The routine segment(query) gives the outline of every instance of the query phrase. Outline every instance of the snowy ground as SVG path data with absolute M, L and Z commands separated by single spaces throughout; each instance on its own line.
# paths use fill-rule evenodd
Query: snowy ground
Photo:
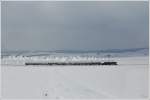
M 148 56 L 144 56 L 140 57 L 125 57 L 113 58 L 114 61 L 118 61 L 119 65 L 113 66 L 58 66 L 35 66 L 13 65 L 7 65 L 3 64 L 2 67 L 2 94 L 3 98 L 39 98 L 37 99 L 46 98 L 60 99 L 67 98 L 75 98 L 77 99 L 86 98 L 84 99 L 91 98 L 95 99 L 102 98 L 147 98 L 148 96 Z

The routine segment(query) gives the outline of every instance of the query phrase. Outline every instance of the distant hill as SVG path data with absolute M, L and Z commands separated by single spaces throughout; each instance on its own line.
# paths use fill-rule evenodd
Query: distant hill
M 12 51 L 2 52 L 1 55 L 4 56 L 8 56 L 13 55 L 17 56 L 21 55 L 30 56 L 41 56 L 53 54 L 58 54 L 59 56 L 59 53 L 64 54 L 89 54 L 93 53 L 98 55 L 109 54 L 118 55 L 116 56 L 124 55 L 122 56 L 131 55 L 149 55 L 149 48 L 134 48 L 130 49 L 116 49 L 100 50 L 85 50 L 87 51 L 79 50 L 63 50 L 47 51 Z

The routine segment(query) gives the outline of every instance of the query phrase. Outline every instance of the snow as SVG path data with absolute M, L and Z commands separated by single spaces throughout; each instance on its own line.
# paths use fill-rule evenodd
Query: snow
M 2 64 L 7 65 L 23 65 L 28 62 L 95 62 L 102 61 L 106 60 L 104 58 L 102 59 L 101 57 L 89 56 L 91 57 L 87 56 L 83 57 L 78 55 L 74 56 L 57 56 L 51 55 L 53 56 L 40 56 L 36 57 L 38 56 L 33 57 L 29 57 L 17 56 L 18 57 L 14 56 L 9 56 L 2 59 Z
M 148 56 L 122 57 L 102 58 L 98 58 L 94 59 L 90 57 L 88 61 L 103 60 L 110 60 L 117 61 L 119 65 L 113 66 L 101 66 L 103 65 L 97 66 L 25 66 L 24 63 L 26 61 L 45 61 L 46 58 L 48 61 L 53 59 L 46 57 L 48 58 L 38 57 L 28 57 L 18 56 L 18 58 L 11 56 L 2 59 L 2 94 L 3 98 L 13 98 L 11 99 L 22 98 L 27 99 L 36 98 L 40 99 L 44 98 L 61 99 L 65 98 L 66 99 L 80 99 L 84 98 L 85 99 L 90 98 L 94 99 L 105 98 L 132 98 L 136 99 L 139 98 L 147 98 L 148 96 Z M 62 59 L 55 57 L 55 61 L 68 61 L 65 57 Z M 71 59 L 71 61 L 82 60 L 79 56 L 77 60 L 76 57 Z M 87 62 L 87 58 L 85 58 Z

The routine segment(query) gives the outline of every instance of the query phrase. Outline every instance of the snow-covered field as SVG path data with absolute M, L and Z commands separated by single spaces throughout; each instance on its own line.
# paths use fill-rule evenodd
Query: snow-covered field
M 85 98 L 83 99 L 91 98 L 95 99 L 104 98 L 146 98 L 148 97 L 148 68 L 149 70 L 148 61 L 148 56 L 138 56 L 130 57 L 123 57 L 101 58 L 90 58 L 89 61 L 100 60 L 110 60 L 117 61 L 119 65 L 113 66 L 100 65 L 94 66 L 25 66 L 24 63 L 26 61 L 34 61 L 30 57 L 30 60 L 22 57 L 20 62 L 17 58 L 9 57 L 2 60 L 2 97 L 5 98 L 36 98 L 40 99 L 44 98 L 61 99 L 67 99 L 74 98 L 78 99 Z M 19 62 L 17 64 L 11 63 L 17 61 Z M 67 61 L 63 59 L 59 61 Z M 43 58 L 45 59 L 49 60 L 49 58 Z M 38 59 L 34 60 L 35 61 L 39 61 Z M 78 60 L 74 59 L 73 62 Z M 56 58 L 57 62 L 59 60 Z M 87 61 L 87 59 L 84 60 Z

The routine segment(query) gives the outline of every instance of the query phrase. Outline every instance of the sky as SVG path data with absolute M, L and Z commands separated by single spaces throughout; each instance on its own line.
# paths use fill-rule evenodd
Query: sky
M 149 34 L 148 30 L 149 26 L 148 19 L 149 15 L 148 6 L 148 1 L 6 1 L 2 1 L 2 32 L 1 36 L 2 40 L 2 51 L 27 51 L 25 50 L 32 51 L 42 51 L 65 50 L 96 50 L 113 49 L 144 48 L 148 48 L 149 44 Z

